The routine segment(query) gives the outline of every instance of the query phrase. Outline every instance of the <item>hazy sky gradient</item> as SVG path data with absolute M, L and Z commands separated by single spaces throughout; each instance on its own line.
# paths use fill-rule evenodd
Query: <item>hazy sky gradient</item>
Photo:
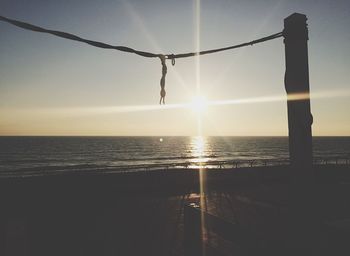
M 23 30 L 0 21 L 0 135 L 197 135 L 197 114 L 187 109 L 161 109 L 127 112 L 110 110 L 119 106 L 157 105 L 159 99 L 161 68 L 159 59 L 150 59 L 116 51 L 99 49 L 84 44 L 47 35 Z M 350 135 L 350 71 L 350 1 L 295 1 L 279 0 L 231 1 L 217 0 L 209 1 L 201 0 L 200 5 L 200 49 L 208 49 L 226 46 L 251 40 L 282 31 L 284 18 L 295 12 L 305 13 L 309 20 L 309 57 L 312 112 L 314 117 L 313 135 Z M 189 52 L 196 48 L 196 18 L 195 1 L 185 0 L 120 1 L 64 0 L 0 0 L 0 14 L 48 28 L 69 32 L 87 38 L 117 45 L 123 45 L 147 51 L 169 53 Z M 200 85 L 202 94 L 212 101 L 285 95 L 284 80 L 285 63 L 283 38 L 281 38 L 251 47 L 200 57 Z M 285 101 L 208 107 L 202 122 L 204 135 L 287 135 L 287 110 Z M 169 61 L 166 85 L 167 104 L 188 103 L 196 93 L 196 58 L 178 59 L 173 68 Z M 333 91 L 339 92 L 328 97 L 312 98 L 314 93 L 326 94 Z

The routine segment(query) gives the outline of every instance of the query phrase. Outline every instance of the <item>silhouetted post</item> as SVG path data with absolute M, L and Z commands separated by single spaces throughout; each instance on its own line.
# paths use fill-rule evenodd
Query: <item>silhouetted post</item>
M 284 19 L 284 35 L 286 67 L 285 80 L 285 86 L 288 96 L 295 94 L 301 94 L 307 97 L 300 100 L 290 100 L 289 98 L 287 103 L 288 109 L 289 143 L 290 158 L 294 171 L 303 171 L 301 179 L 308 177 L 312 178 L 312 173 L 311 169 L 312 165 L 312 134 L 311 127 L 313 120 L 310 109 L 309 86 L 308 53 L 307 43 L 308 39 L 308 31 L 306 22 L 307 18 L 304 14 L 295 13 Z
M 318 246 L 316 246 L 318 242 L 317 231 L 318 227 L 316 202 L 314 196 L 313 177 L 312 134 L 311 126 L 313 119 L 310 108 L 309 85 L 308 52 L 307 44 L 308 38 L 307 19 L 304 14 L 295 13 L 284 19 L 284 36 L 286 65 L 285 82 L 285 86 L 288 97 L 287 105 L 288 109 L 289 144 L 290 158 L 292 167 L 291 198 L 290 206 L 291 240 L 291 255 L 301 254 L 310 255 L 319 255 L 316 253 Z

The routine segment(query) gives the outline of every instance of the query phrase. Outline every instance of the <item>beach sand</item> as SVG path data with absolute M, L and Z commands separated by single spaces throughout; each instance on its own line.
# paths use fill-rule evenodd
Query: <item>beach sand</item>
M 183 205 L 194 202 L 199 202 L 198 196 L 200 192 L 198 170 L 174 170 L 174 172 L 162 172 L 121 175 L 114 174 L 106 175 L 70 175 L 23 178 L 1 179 L 0 248 L 1 255 L 185 255 L 184 238 Z M 242 170 L 212 170 L 205 175 L 205 195 L 202 201 L 202 209 L 225 220 L 238 223 L 247 230 L 257 235 L 270 255 L 278 255 L 292 246 L 295 233 L 306 231 L 302 226 L 296 212 L 291 211 L 291 192 L 286 173 L 282 167 L 264 172 L 264 168 L 251 168 Z M 349 168 L 337 170 L 337 175 L 327 175 L 328 171 L 320 170 L 319 180 L 314 191 L 318 212 L 313 219 L 325 223 L 348 218 L 350 214 L 348 197 L 350 189 L 343 176 Z M 342 251 L 348 249 L 341 240 L 346 238 L 333 227 L 332 231 L 312 232 L 320 234 L 309 240 L 309 245 L 326 256 L 336 248 Z M 205 237 L 206 241 L 215 252 L 220 251 L 221 255 L 244 255 L 244 249 L 236 244 L 228 243 L 208 231 Z M 298 212 L 306 213 L 306 209 L 302 209 Z M 317 241 L 317 248 L 312 244 Z

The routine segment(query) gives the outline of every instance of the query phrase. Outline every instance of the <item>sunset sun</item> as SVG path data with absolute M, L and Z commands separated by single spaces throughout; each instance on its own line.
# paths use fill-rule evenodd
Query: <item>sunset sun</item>
M 204 113 L 206 111 L 208 104 L 208 102 L 206 98 L 202 96 L 194 96 L 190 104 L 190 108 L 191 108 L 193 112 L 198 113 Z

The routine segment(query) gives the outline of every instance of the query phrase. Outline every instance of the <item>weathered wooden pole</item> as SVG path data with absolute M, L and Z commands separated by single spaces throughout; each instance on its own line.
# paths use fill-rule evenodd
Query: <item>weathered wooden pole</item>
M 295 13 L 284 19 L 284 31 L 283 31 L 285 47 L 286 70 L 285 77 L 285 86 L 288 98 L 287 104 L 288 110 L 289 146 L 291 165 L 290 210 L 290 227 L 291 241 L 289 250 L 293 256 L 301 253 L 304 255 L 318 255 L 317 250 L 318 239 L 317 232 L 319 224 L 317 220 L 317 207 L 314 195 L 314 177 L 313 173 L 312 132 L 311 128 L 313 119 L 310 108 L 309 81 L 308 56 L 308 38 L 307 19 L 304 14 Z
M 285 86 L 288 97 L 287 107 L 288 107 L 289 146 L 290 158 L 293 170 L 301 174 L 298 178 L 303 179 L 303 178 L 312 177 L 312 134 L 311 127 L 313 120 L 310 108 L 309 87 L 308 51 L 307 45 L 308 37 L 307 20 L 306 15 L 295 13 L 284 19 L 284 32 L 283 30 L 285 49 L 286 70 L 285 77 Z M 296 100 L 294 95 L 300 95 L 302 99 Z

